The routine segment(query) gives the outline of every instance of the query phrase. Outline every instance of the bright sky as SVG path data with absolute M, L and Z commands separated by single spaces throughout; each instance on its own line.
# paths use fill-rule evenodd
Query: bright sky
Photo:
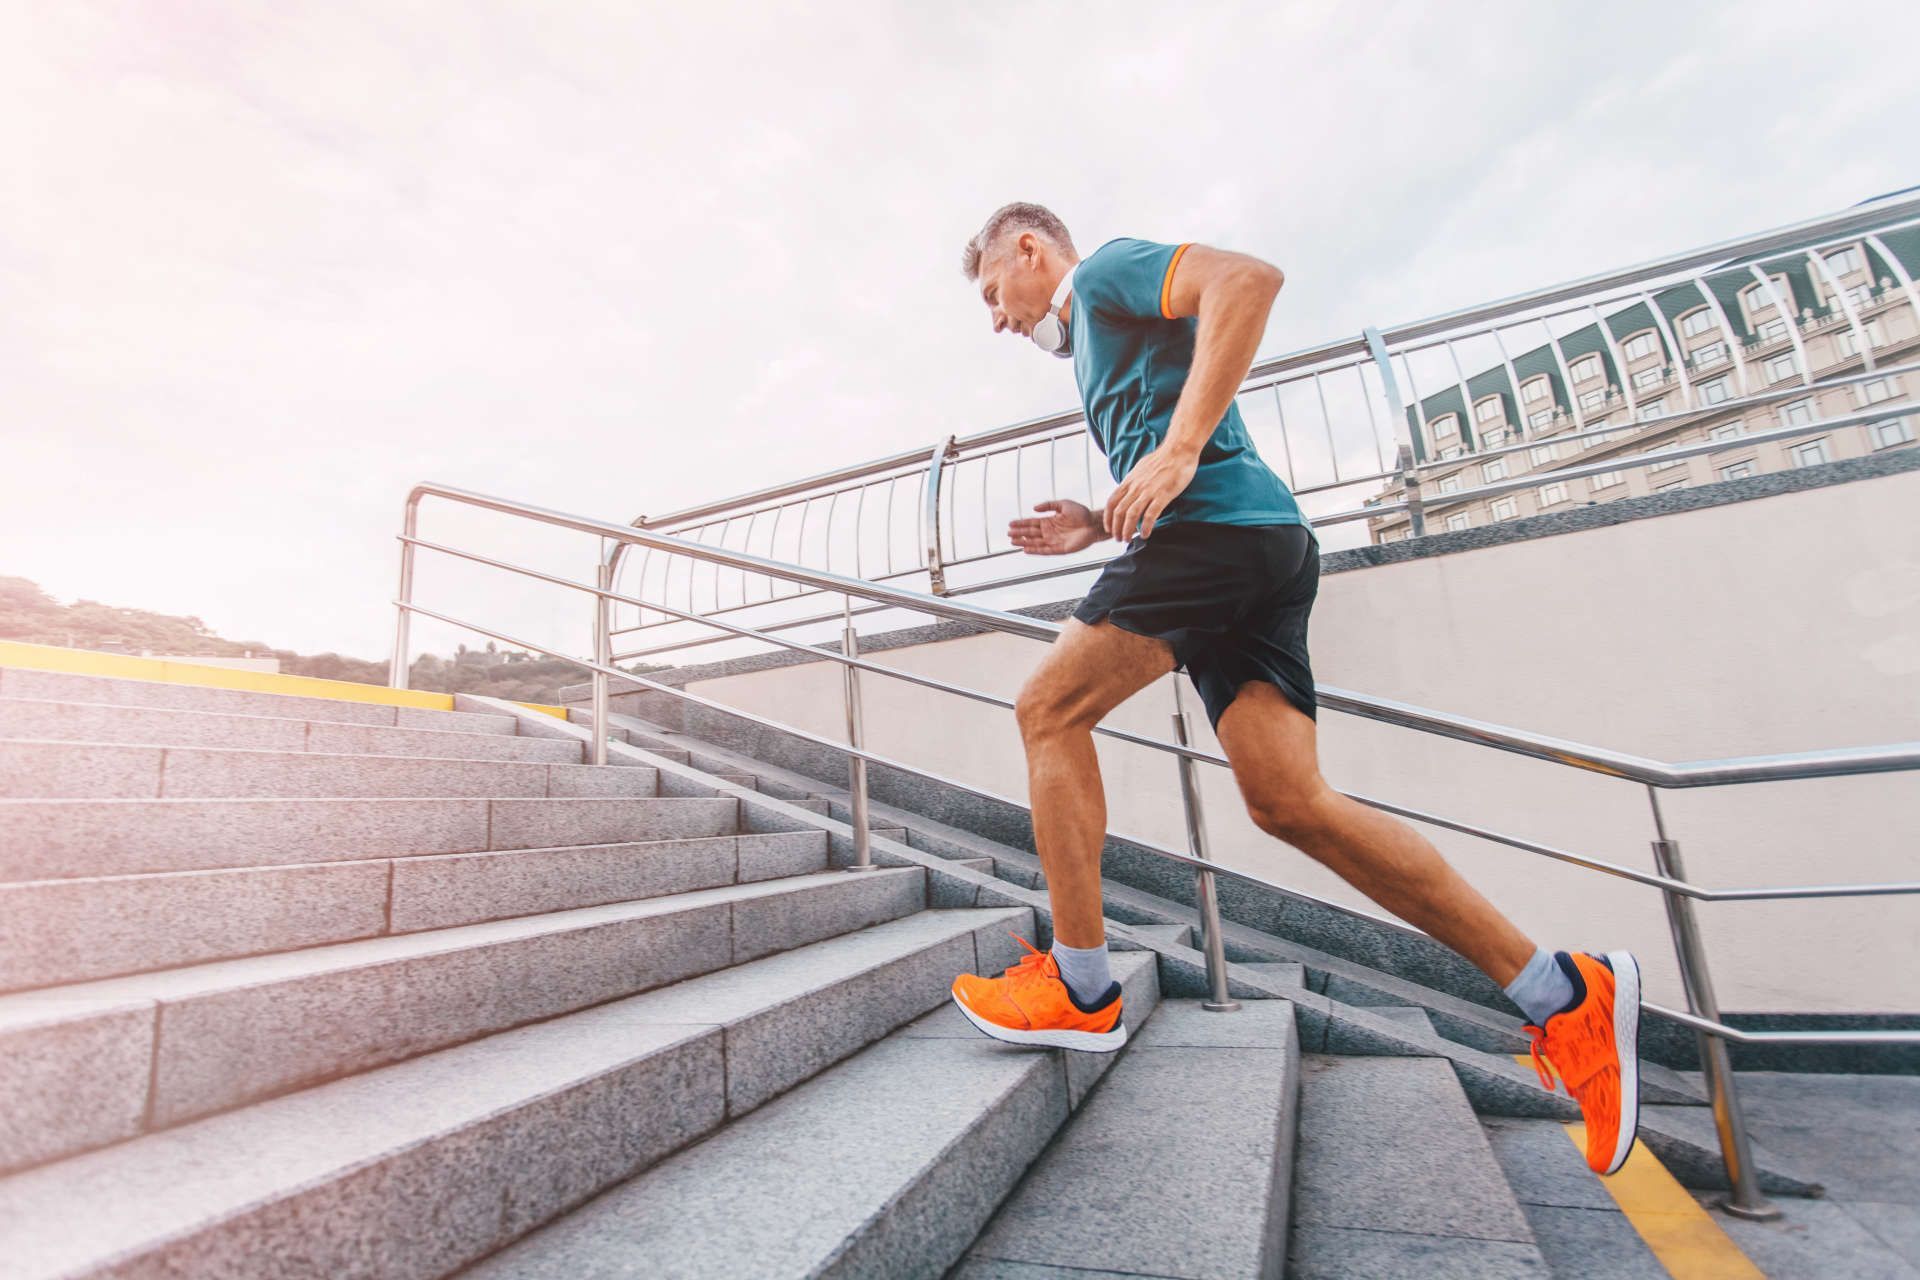
M 412 483 L 429 478 L 621 521 L 1071 406 L 1070 369 L 991 328 L 958 266 L 960 246 L 994 207 L 1013 198 L 1049 203 L 1087 251 L 1118 234 L 1213 243 L 1270 258 L 1289 275 L 1261 351 L 1270 354 L 1818 214 L 1914 181 L 1920 105 L 1911 3 L 1551 4 L 1163 5 L 236 3 L 104 4 L 67 0 L 0 8 L 0 574 L 32 577 L 55 595 L 199 615 L 224 636 L 381 658 L 389 645 L 399 506 Z M 464 601 L 512 631 L 542 633 L 553 597 L 514 591 Z M 591 546 L 493 540 L 493 549 L 586 574 Z M 451 649 L 454 632 L 421 628 L 426 648 Z

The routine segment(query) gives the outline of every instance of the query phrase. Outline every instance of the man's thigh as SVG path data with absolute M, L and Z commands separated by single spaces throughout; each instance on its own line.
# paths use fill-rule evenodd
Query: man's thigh
M 1095 722 L 1146 685 L 1174 669 L 1173 651 L 1166 641 L 1125 630 L 1106 620 L 1090 625 L 1071 618 L 1021 691 L 1020 703 L 1024 711 L 1072 721 Z
M 1217 735 L 1244 798 L 1251 807 L 1284 807 L 1315 795 L 1322 786 L 1317 759 L 1317 730 L 1315 721 L 1298 709 L 1278 687 L 1263 680 L 1244 683 L 1218 722 Z

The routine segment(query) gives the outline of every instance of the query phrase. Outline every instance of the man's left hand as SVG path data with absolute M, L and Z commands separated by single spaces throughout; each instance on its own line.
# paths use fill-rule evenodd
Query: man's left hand
M 1128 541 L 1137 526 L 1142 537 L 1150 535 L 1158 517 L 1187 487 L 1197 470 L 1198 456 L 1182 450 L 1171 450 L 1164 443 L 1138 463 L 1109 497 L 1103 515 L 1103 526 L 1108 536 L 1124 542 Z

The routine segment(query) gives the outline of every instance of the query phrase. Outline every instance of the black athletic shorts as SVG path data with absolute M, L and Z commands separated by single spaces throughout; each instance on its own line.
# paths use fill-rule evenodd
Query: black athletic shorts
M 1126 551 L 1109 563 L 1072 615 L 1087 625 L 1108 618 L 1124 630 L 1167 640 L 1178 665 L 1186 669 L 1215 727 L 1243 684 L 1260 680 L 1275 684 L 1290 702 L 1310 717 L 1316 717 L 1317 703 L 1307 649 L 1308 618 L 1318 588 L 1319 548 L 1311 531 L 1302 525 L 1237 526 L 1193 521 L 1158 526 L 1149 538 L 1134 537 Z

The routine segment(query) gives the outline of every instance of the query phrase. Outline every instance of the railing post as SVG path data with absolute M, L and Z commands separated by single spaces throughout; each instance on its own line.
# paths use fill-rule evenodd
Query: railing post
M 1696 1035 L 1731 1192 L 1717 1206 L 1735 1216 L 1752 1220 L 1774 1220 L 1783 1214 L 1765 1198 L 1758 1186 L 1726 1041 L 1713 1033 L 1700 1032 Z M 1689 1011 L 1716 1024 L 1721 1019 L 1690 897 L 1672 890 L 1662 890 Z M 1686 880 L 1678 843 L 1667 837 L 1655 789 L 1647 787 L 1658 835 L 1651 843 L 1656 871 L 1672 880 Z
M 596 667 L 591 676 L 592 712 L 591 763 L 604 766 L 607 762 L 609 683 L 605 668 L 611 666 L 610 602 L 605 594 L 595 594 L 594 602 L 593 642 Z M 601 593 L 612 591 L 613 559 L 603 538 L 601 545 L 602 553 L 596 569 L 596 583 Z
M 1425 536 L 1424 513 L 1417 468 L 1418 454 L 1412 425 L 1408 422 L 1406 408 L 1401 396 L 1383 336 L 1377 328 L 1367 327 L 1362 331 L 1380 379 L 1397 440 L 1396 465 L 1410 524 L 1409 537 Z
M 1220 918 L 1213 871 L 1196 868 L 1196 896 L 1210 996 L 1201 1006 L 1208 1011 L 1227 1012 L 1240 1010 L 1241 1005 L 1230 997 Z M 1196 772 L 1196 762 L 1190 756 L 1178 755 L 1178 763 L 1190 855 L 1202 860 L 1207 860 L 1207 844 Z M 1176 743 L 1182 746 L 1190 745 L 1179 679 L 1177 673 L 1173 678 L 1175 710 L 1171 716 Z
M 849 770 L 851 805 L 851 823 L 854 833 L 855 861 L 847 870 L 858 871 L 872 870 L 866 764 L 865 758 L 854 755 L 849 757 Z M 863 749 L 862 709 L 857 669 L 850 665 L 842 665 L 849 745 L 857 749 Z M 858 642 L 852 618 L 851 595 L 843 597 L 843 653 L 849 657 L 858 657 Z
M 941 499 L 944 465 L 956 450 L 956 437 L 950 435 L 933 447 L 929 457 L 924 508 L 924 543 L 931 595 L 942 596 L 947 594 L 940 533 Z
M 390 662 L 390 687 L 397 689 L 409 688 L 409 668 L 408 655 L 415 558 L 416 549 L 411 539 L 417 536 L 418 503 L 416 497 L 410 497 L 405 508 L 394 649 Z

